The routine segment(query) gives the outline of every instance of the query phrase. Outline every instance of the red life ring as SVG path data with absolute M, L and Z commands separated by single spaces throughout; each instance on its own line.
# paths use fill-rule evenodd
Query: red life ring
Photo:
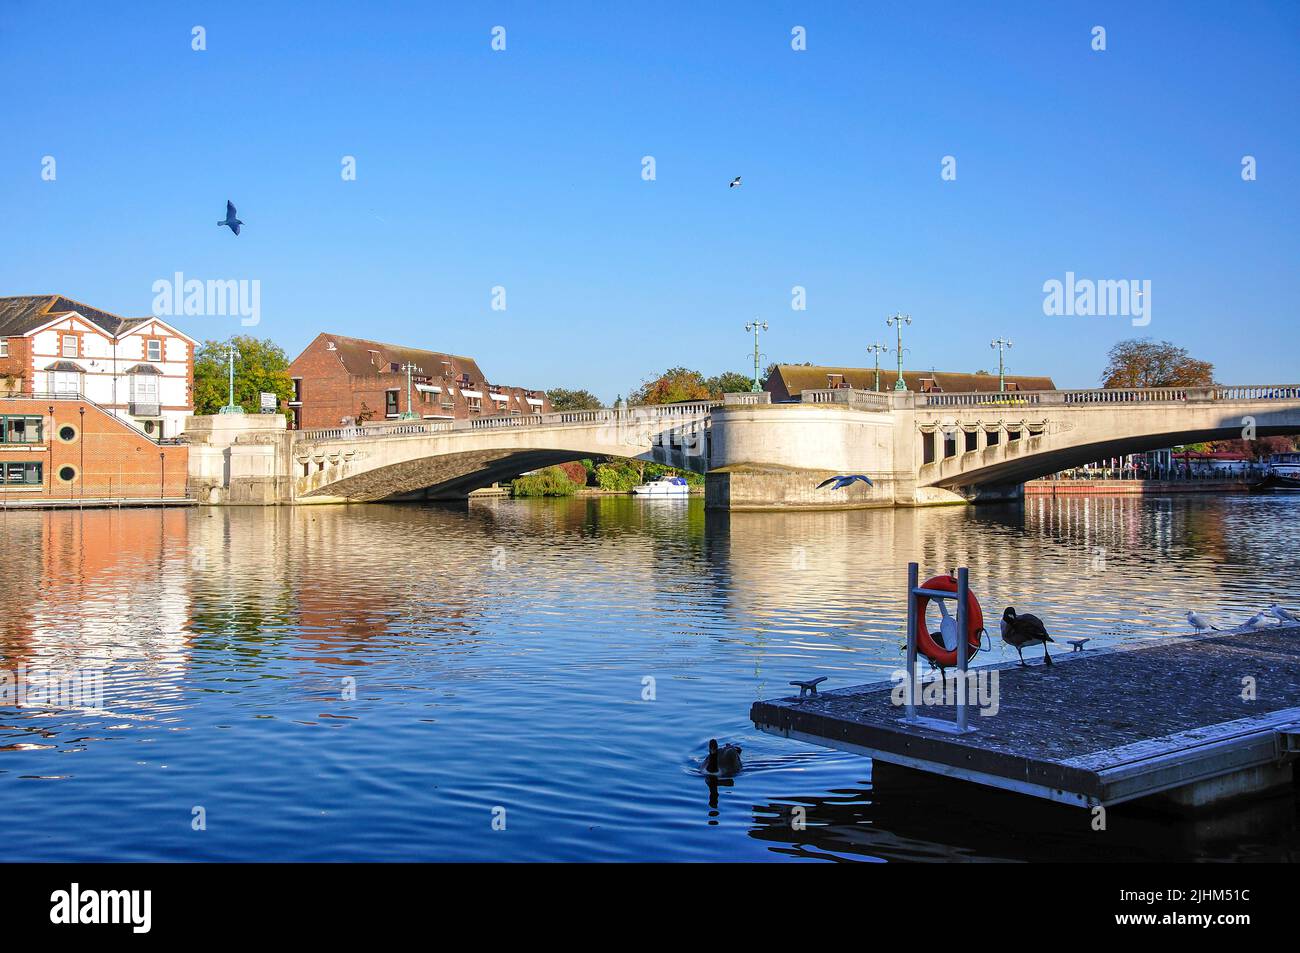
M 937 666 L 954 668 L 958 663 L 956 646 L 951 651 L 936 641 L 929 632 L 925 614 L 930 598 L 923 595 L 917 597 L 915 617 L 917 648 Z M 968 652 L 968 659 L 973 658 L 981 646 L 981 634 L 984 630 L 982 612 L 974 593 L 968 589 L 966 613 Z M 925 582 L 920 588 L 956 593 L 958 588 L 957 581 L 953 576 L 935 576 Z

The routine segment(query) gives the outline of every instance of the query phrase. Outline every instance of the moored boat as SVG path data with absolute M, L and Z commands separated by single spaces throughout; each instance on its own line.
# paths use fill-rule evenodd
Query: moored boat
M 632 493 L 638 495 L 657 497 L 684 497 L 689 495 L 689 486 L 684 478 L 664 475 L 653 481 L 633 487 Z

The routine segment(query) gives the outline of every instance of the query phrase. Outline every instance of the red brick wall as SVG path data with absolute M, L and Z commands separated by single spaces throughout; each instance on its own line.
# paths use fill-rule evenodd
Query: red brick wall
M 30 343 L 27 338 L 19 337 L 6 338 L 8 345 L 8 357 L 0 357 L 0 394 L 8 393 L 31 392 L 31 374 L 29 368 L 29 357 Z M 11 377 L 15 379 L 10 383 L 7 379 Z
M 35 444 L 0 443 L 0 462 L 39 462 L 44 464 L 40 488 L 0 483 L 0 500 L 19 502 L 44 499 L 63 500 L 118 498 L 141 499 L 186 496 L 188 448 L 181 445 L 159 445 L 92 404 L 78 400 L 0 399 L 0 414 L 39 416 L 43 419 L 42 442 Z M 69 440 L 60 439 L 59 432 L 65 425 L 74 428 Z M 71 466 L 70 480 L 60 479 L 60 470 Z M 49 412 L 53 406 L 53 424 Z

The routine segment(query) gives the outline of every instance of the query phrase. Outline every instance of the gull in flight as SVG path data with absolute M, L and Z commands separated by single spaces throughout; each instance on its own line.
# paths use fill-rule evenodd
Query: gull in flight
M 729 188 L 735 188 L 740 186 L 742 181 L 740 176 L 736 176 L 729 184 Z
M 850 474 L 848 475 L 839 475 L 831 477 L 819 484 L 816 488 L 821 489 L 830 486 L 831 489 L 841 489 L 850 486 L 856 481 L 860 481 L 864 483 L 868 486 L 875 486 L 867 476 L 859 474 Z
M 237 215 L 235 206 L 228 199 L 226 219 L 217 223 L 218 227 L 223 226 L 228 226 L 237 237 L 240 232 L 240 227 L 243 223 L 235 216 Z
M 1219 631 L 1218 627 L 1213 625 L 1204 617 L 1194 611 L 1188 610 L 1186 617 L 1187 621 L 1195 630 L 1199 634 L 1212 630 Z

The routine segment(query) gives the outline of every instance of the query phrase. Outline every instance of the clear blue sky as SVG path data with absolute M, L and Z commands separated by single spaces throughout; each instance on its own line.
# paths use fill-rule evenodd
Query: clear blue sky
M 956 370 L 997 367 L 990 337 L 1012 337 L 1011 371 L 1052 374 L 1062 386 L 1094 386 L 1110 345 L 1141 333 L 1185 345 L 1229 382 L 1296 381 L 1300 220 L 1300 3 L 671 3 L 416 3 L 362 4 L 7 2 L 0 6 L 0 204 L 0 294 L 59 292 L 123 314 L 148 314 L 159 277 L 260 279 L 263 334 L 294 354 L 321 329 L 473 355 L 498 382 L 588 388 L 607 400 L 669 365 L 747 371 L 745 322 L 759 315 L 772 326 L 762 345 L 770 360 L 867 365 L 864 344 L 890 338 L 885 315 L 910 311 L 908 366 Z M 1152 281 L 1152 324 L 1135 330 L 1124 317 L 1045 317 L 1042 283 L 1065 275 Z M 178 320 L 196 338 L 219 338 L 241 330 L 236 319 Z M 230 197 L 247 224 L 240 238 L 214 226 Z M 1241 156 L 1257 157 L 1258 181 L 1242 182 Z M 807 287 L 807 311 L 790 310 L 791 286 Z M 790 50 L 792 26 L 807 27 L 808 50 Z M 940 180 L 942 156 L 957 157 L 957 181 Z M 357 181 L 341 180 L 341 156 L 357 157 Z M 492 286 L 507 288 L 507 311 L 490 310 Z M 207 51 L 190 50 L 193 25 L 207 28 Z M 507 51 L 490 50 L 490 29 L 506 27 Z M 656 157 L 657 181 L 641 180 L 641 156 Z M 1107 51 L 1090 49 L 1092 26 L 1107 28 Z M 42 156 L 57 158 L 57 180 L 41 181 Z

